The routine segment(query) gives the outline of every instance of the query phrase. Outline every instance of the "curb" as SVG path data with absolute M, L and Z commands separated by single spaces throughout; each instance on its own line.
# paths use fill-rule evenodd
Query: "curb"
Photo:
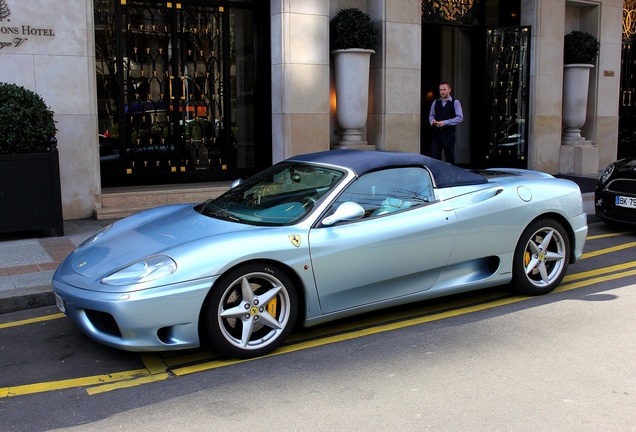
M 26 289 L 15 290 L 7 296 L 4 295 L 0 297 L 0 314 L 2 314 L 47 306 L 55 305 L 55 298 L 50 284 L 45 286 L 33 287 Z

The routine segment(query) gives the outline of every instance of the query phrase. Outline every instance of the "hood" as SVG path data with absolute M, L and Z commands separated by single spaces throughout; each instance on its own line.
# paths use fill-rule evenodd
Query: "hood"
M 623 178 L 636 179 L 636 157 L 632 158 L 629 158 L 618 161 L 615 164 L 616 168 L 612 178 Z
M 149 256 L 165 253 L 169 255 L 170 250 L 200 239 L 226 233 L 254 229 L 252 226 L 216 219 L 202 215 L 194 210 L 192 205 L 186 206 L 170 206 L 134 215 L 117 222 L 98 240 L 84 247 L 78 248 L 72 256 L 71 267 L 75 273 L 90 278 L 95 278 L 125 267 Z

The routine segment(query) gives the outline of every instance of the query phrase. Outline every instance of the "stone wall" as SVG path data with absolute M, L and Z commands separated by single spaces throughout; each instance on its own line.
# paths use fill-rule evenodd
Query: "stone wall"
M 297 154 L 329 150 L 329 27 L 329 3 L 321 0 L 306 0 L 299 2 L 284 0 L 272 0 L 271 7 L 272 112 L 272 160 L 276 162 Z

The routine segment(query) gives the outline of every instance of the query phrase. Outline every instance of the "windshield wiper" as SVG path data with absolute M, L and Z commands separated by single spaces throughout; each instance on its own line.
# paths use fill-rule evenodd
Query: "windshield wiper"
M 240 222 L 241 219 L 235 216 L 228 214 L 226 209 L 216 209 L 204 208 L 201 213 L 207 216 L 223 220 L 227 220 L 235 222 Z

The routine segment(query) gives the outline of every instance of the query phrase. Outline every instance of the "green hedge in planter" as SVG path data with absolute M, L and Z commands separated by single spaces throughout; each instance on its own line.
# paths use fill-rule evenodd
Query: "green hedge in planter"
M 57 236 L 64 235 L 59 166 L 59 158 L 55 136 L 57 130 L 52 112 L 37 93 L 14 84 L 0 83 L 0 233 L 49 229 L 54 229 Z
M 46 105 L 44 101 L 37 93 L 14 84 L 0 83 L 0 154 L 13 154 L 38 153 L 48 151 L 51 137 L 55 136 L 57 130 L 55 124 L 53 113 Z

